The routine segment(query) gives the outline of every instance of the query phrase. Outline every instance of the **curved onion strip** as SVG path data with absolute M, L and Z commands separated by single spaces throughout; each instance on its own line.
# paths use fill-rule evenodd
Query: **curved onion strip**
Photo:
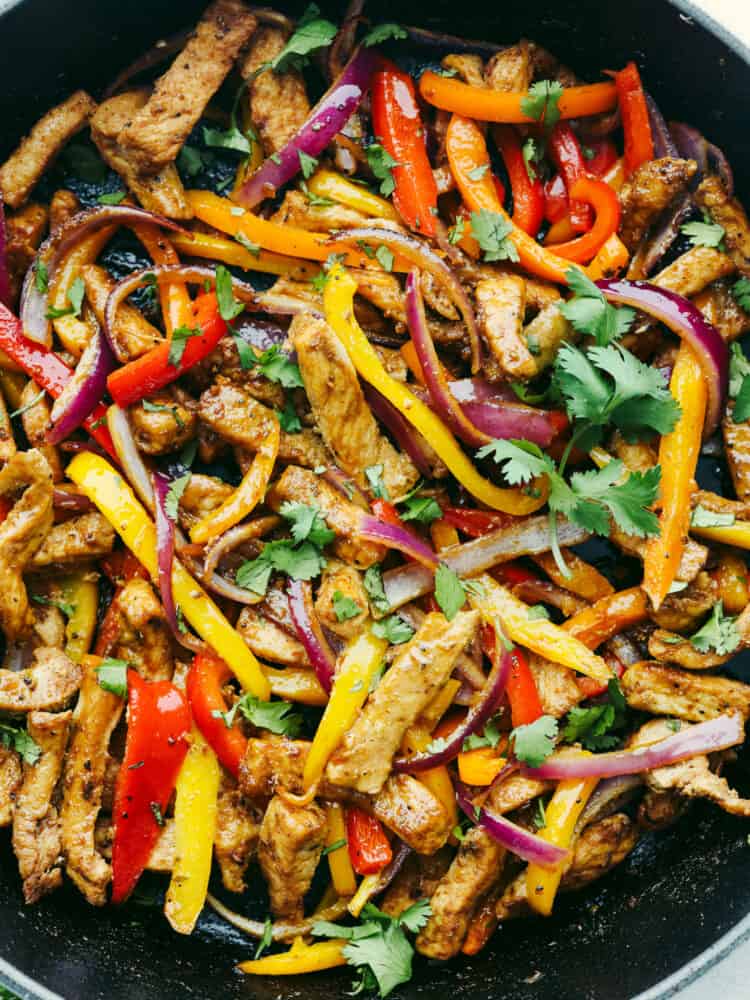
M 178 553 L 181 560 L 194 576 L 200 577 L 206 587 L 216 594 L 242 605 L 254 605 L 262 602 L 262 597 L 252 592 L 240 587 L 235 583 L 216 573 L 212 574 L 210 578 L 203 578 L 203 566 L 201 561 L 188 553 L 183 552 L 178 537 Z
M 393 770 L 399 772 L 416 773 L 448 763 L 461 752 L 465 739 L 482 728 L 495 711 L 504 693 L 512 663 L 510 652 L 498 641 L 496 647 L 500 646 L 499 654 L 494 659 L 493 666 L 478 700 L 471 708 L 462 722 L 441 745 L 441 749 L 436 752 L 423 751 L 412 756 L 396 758 L 393 763 Z
M 227 553 L 246 541 L 258 538 L 282 522 L 275 514 L 267 517 L 260 517 L 246 523 L 237 525 L 216 538 L 205 548 L 203 568 L 200 575 L 204 583 L 210 584 L 210 579 L 216 570 L 219 562 Z
M 71 511 L 77 513 L 86 513 L 95 509 L 95 506 L 88 496 L 82 493 L 76 492 L 76 488 L 70 484 L 56 485 L 53 489 L 53 508 L 60 510 Z
M 422 295 L 419 283 L 419 271 L 413 268 L 406 278 L 406 318 L 411 337 L 433 405 L 437 412 L 458 438 L 471 447 L 479 448 L 493 439 L 473 424 L 450 391 L 448 381 L 434 345 L 427 323 Z
M 654 145 L 655 158 L 671 157 L 676 158 L 680 156 L 676 143 L 658 106 L 650 94 L 646 92 L 645 97 Z
M 337 465 L 329 465 L 322 474 L 323 478 L 333 486 L 352 503 L 366 511 L 369 511 L 369 504 L 364 494 L 357 484 L 342 470 Z
M 631 798 L 643 785 L 643 778 L 639 775 L 622 775 L 600 781 L 588 801 L 576 825 L 577 832 L 601 818 L 605 813 L 608 815 L 623 803 Z
M 518 397 L 509 385 L 502 383 L 494 384 L 481 377 L 475 377 L 450 381 L 449 386 L 451 393 L 460 404 L 471 403 L 494 402 L 504 401 L 513 402 L 518 401 Z
M 432 477 L 432 467 L 422 445 L 422 437 L 394 406 L 371 385 L 365 381 L 363 388 L 365 397 L 376 418 L 382 422 L 391 434 L 400 448 L 408 455 L 421 475 L 427 477 Z
M 94 208 L 78 213 L 65 223 L 40 246 L 34 262 L 27 271 L 21 296 L 20 315 L 26 336 L 38 342 L 47 342 L 50 321 L 46 318 L 47 306 L 47 296 L 36 289 L 36 278 L 37 268 L 40 263 L 46 267 L 48 282 L 51 288 L 56 269 L 64 255 L 86 235 L 110 225 L 128 225 L 138 223 L 150 223 L 173 231 L 188 232 L 176 222 L 134 206 L 117 205 Z
M 418 45 L 443 49 L 449 52 L 459 52 L 474 53 L 488 58 L 507 47 L 487 41 L 464 38 L 415 26 L 405 25 L 404 27 L 411 41 Z
M 691 726 L 659 742 L 633 749 L 577 757 L 557 756 L 550 758 L 538 768 L 521 767 L 522 774 L 542 779 L 563 780 L 570 778 L 615 777 L 621 775 L 634 774 L 675 763 L 693 756 L 715 752 L 741 743 L 744 739 L 744 727 L 741 714 L 733 713 Z
M 50 414 L 52 425 L 45 435 L 50 444 L 58 444 L 80 426 L 102 400 L 106 390 L 106 378 L 116 366 L 116 359 L 108 342 L 98 324 L 77 365 L 73 376 L 55 401 Z
M 271 931 L 271 937 L 274 942 L 290 940 L 298 936 L 309 934 L 314 924 L 320 921 L 334 921 L 344 915 L 347 911 L 348 898 L 340 898 L 328 907 L 295 924 L 284 923 L 280 921 L 273 923 Z M 262 939 L 266 933 L 266 924 L 246 917 L 229 908 L 210 893 L 206 893 L 206 899 L 210 906 L 221 916 L 231 924 L 252 937 Z
M 184 647 L 194 652 L 205 650 L 205 644 L 186 629 L 182 630 L 179 625 L 172 587 L 172 575 L 174 560 L 175 525 L 165 508 L 172 480 L 157 471 L 153 477 L 153 487 L 156 504 L 155 511 L 157 561 L 159 590 L 167 622 L 176 640 Z
M 530 863 L 534 863 L 546 868 L 554 868 L 568 857 L 569 851 L 551 843 L 513 823 L 509 820 L 482 807 L 477 810 L 469 796 L 467 787 L 459 782 L 455 782 L 457 803 L 467 816 L 484 828 L 494 839 L 508 850 Z
M 359 105 L 367 89 L 371 75 L 380 59 L 375 49 L 359 48 L 354 54 L 340 76 L 318 102 L 299 129 L 279 152 L 265 160 L 261 166 L 233 195 L 234 200 L 250 210 L 266 198 L 274 196 L 277 190 L 298 174 L 301 169 L 300 153 L 317 159 L 345 124 Z
M 7 241 L 5 219 L 4 204 L 1 192 L 0 195 L 0 303 L 10 308 L 11 304 L 11 291 L 10 280 L 7 257 Z
M 134 272 L 116 284 L 108 295 L 104 316 L 104 330 L 110 344 L 114 344 L 112 333 L 118 309 L 122 302 L 146 281 L 156 279 L 157 283 L 179 281 L 200 284 L 206 281 L 215 282 L 215 271 L 212 267 L 197 265 L 175 265 L 149 268 Z M 247 305 L 255 303 L 256 295 L 251 285 L 232 276 L 233 292 L 239 300 Z
M 474 311 L 468 296 L 460 282 L 448 265 L 427 245 L 404 233 L 372 227 L 360 227 L 336 233 L 335 237 L 332 241 L 338 245 L 363 241 L 369 244 L 383 245 L 406 258 L 419 268 L 429 272 L 445 289 L 451 300 L 459 310 L 468 330 L 472 359 L 472 372 L 476 373 L 479 369 L 481 361 L 481 346 Z
M 127 412 L 113 403 L 107 410 L 107 426 L 110 432 L 118 459 L 127 478 L 148 510 L 153 514 L 155 509 L 155 502 L 151 475 L 136 445 L 129 422 Z
M 621 279 L 600 279 L 596 283 L 609 302 L 618 305 L 627 305 L 641 310 L 665 325 L 693 349 L 706 378 L 708 399 L 704 432 L 705 437 L 709 437 L 720 423 L 728 386 L 729 351 L 726 343 L 713 325 L 709 323 L 693 303 L 676 293 L 642 281 L 629 282 Z
M 350 58 L 355 42 L 357 28 L 362 16 L 365 0 L 350 0 L 341 22 L 339 29 L 330 48 L 327 62 L 328 78 L 334 81 L 342 72 L 346 61 Z
M 434 570 L 440 561 L 430 547 L 418 537 L 401 525 L 396 525 L 381 521 L 371 515 L 366 514 L 361 517 L 359 527 L 359 535 L 364 539 L 384 545 L 389 548 L 398 550 L 408 557 Z
M 325 690 L 330 694 L 335 672 L 335 658 L 323 633 L 312 602 L 312 590 L 309 582 L 290 579 L 288 587 L 288 596 L 290 612 L 300 641 L 304 647 L 311 664 L 319 681 Z
M 547 447 L 556 435 L 558 430 L 549 413 L 517 402 L 508 402 L 500 399 L 496 402 L 472 403 L 462 404 L 461 410 L 490 440 L 522 438 L 543 447 Z

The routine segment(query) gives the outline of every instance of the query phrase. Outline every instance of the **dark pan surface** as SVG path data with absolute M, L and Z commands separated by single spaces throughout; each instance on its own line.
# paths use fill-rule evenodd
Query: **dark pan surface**
M 622 1000 L 662 984 L 652 995 L 664 996 L 750 931 L 747 825 L 715 811 L 696 807 L 684 823 L 666 834 L 644 840 L 626 864 L 587 892 L 562 897 L 552 919 L 508 923 L 479 957 L 441 965 L 418 960 L 412 983 L 393 994 L 395 998 L 470 997 L 474 1000 Z M 230 998 L 333 1000 L 350 992 L 349 970 L 295 979 L 254 980 L 233 973 L 233 965 L 253 951 L 244 937 L 208 914 L 190 940 L 172 933 L 157 906 L 132 903 L 118 911 L 92 911 L 70 887 L 38 907 L 23 907 L 15 864 L 5 831 L 0 839 L 0 978 L 27 997 L 49 997 L 47 990 L 73 1000 L 152 1000 Z M 750 196 L 750 61 L 750 54 L 706 29 L 707 19 L 682 2 L 630 0 L 625 7 L 596 0 L 561 0 L 532 4 L 525 0 L 464 3 L 457 18 L 455 1 L 433 0 L 411 4 L 407 12 L 384 3 L 367 4 L 373 19 L 400 20 L 498 42 L 512 42 L 524 34 L 539 41 L 584 74 L 637 58 L 654 95 L 668 117 L 689 120 L 725 149 L 736 173 L 740 196 Z M 200 0 L 75 0 L 33 0 L 7 5 L 0 0 L 0 37 L 2 41 L 0 158 L 6 154 L 26 127 L 66 92 L 83 85 L 96 93 L 127 62 L 157 38 L 192 22 L 205 3 Z M 739 665 L 737 673 L 750 680 L 750 671 Z M 735 777 L 742 786 L 744 764 Z

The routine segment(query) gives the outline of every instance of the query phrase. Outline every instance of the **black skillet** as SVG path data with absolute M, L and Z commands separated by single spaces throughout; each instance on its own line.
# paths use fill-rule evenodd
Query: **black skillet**
M 443 965 L 418 960 L 412 982 L 392 995 L 402 1000 L 442 996 L 478 1000 L 620 1000 L 648 991 L 648 997 L 668 997 L 750 935 L 750 854 L 746 825 L 719 812 L 698 807 L 674 831 L 644 840 L 628 862 L 588 891 L 561 897 L 551 920 L 517 921 L 502 928 L 480 956 Z M 253 946 L 210 914 L 203 917 L 195 934 L 186 940 L 173 933 L 147 891 L 123 909 L 94 912 L 69 888 L 32 909 L 22 905 L 16 866 L 5 835 L 0 842 L 0 980 L 25 998 L 60 996 L 74 1000 L 172 1000 L 229 998 L 332 1000 L 348 995 L 352 978 L 348 969 L 287 981 L 241 978 L 232 968 Z M 473 4 L 431 0 L 396 9 L 389 3 L 368 3 L 368 13 L 377 20 L 400 20 L 469 37 L 509 43 L 524 35 L 536 39 L 585 76 L 637 59 L 651 91 L 667 116 L 692 122 L 725 150 L 735 171 L 740 197 L 750 198 L 750 54 L 724 30 L 683 0 L 627 0 L 626 4 L 599 0 L 476 0 Z M 158 38 L 193 23 L 207 0 L 9 0 L 0 0 L 0 159 L 46 108 L 80 85 L 97 94 L 121 68 Z M 344 7 L 324 4 L 334 16 Z

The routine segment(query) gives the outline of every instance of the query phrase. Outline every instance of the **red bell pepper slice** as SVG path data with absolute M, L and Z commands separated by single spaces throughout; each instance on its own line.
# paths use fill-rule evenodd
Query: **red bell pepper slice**
M 375 874 L 392 861 L 392 851 L 390 843 L 379 820 L 356 807 L 346 808 L 346 827 L 349 856 L 355 872 L 361 875 Z
M 219 658 L 207 653 L 197 653 L 187 677 L 186 689 L 193 719 L 220 762 L 232 775 L 238 777 L 240 764 L 245 754 L 248 742 L 237 723 L 228 729 L 223 719 L 214 712 L 224 713 L 228 710 L 221 688 L 231 676 L 230 668 Z
M 112 398 L 120 407 L 127 407 L 171 383 L 210 354 L 227 331 L 227 323 L 220 317 L 215 292 L 208 292 L 197 297 L 193 304 L 195 326 L 202 332 L 187 339 L 182 357 L 176 366 L 169 363 L 170 343 L 165 341 L 143 355 L 115 371 L 109 376 L 107 384 Z
M 511 652 L 511 669 L 506 686 L 506 692 L 511 710 L 511 719 L 513 728 L 531 723 L 544 714 L 536 685 L 524 652 L 516 646 Z M 484 626 L 481 635 L 484 652 L 493 662 L 498 653 L 498 645 L 494 629 L 490 626 Z
M 55 353 L 45 346 L 29 339 L 24 336 L 21 322 L 0 302 L 0 348 L 20 366 L 37 384 L 55 398 L 59 396 L 72 377 L 74 373 Z M 117 457 L 111 437 L 104 421 L 106 417 L 106 408 L 99 403 L 89 417 L 83 423 L 88 432 L 113 458 Z
M 553 224 L 559 221 L 568 214 L 568 198 L 565 183 L 561 175 L 557 173 L 544 184 L 545 208 L 545 219 Z
M 635 63 L 631 61 L 624 69 L 614 74 L 624 134 L 624 156 L 626 171 L 629 175 L 644 163 L 654 159 L 654 145 L 647 105 L 638 69 Z
M 534 573 L 523 566 L 514 562 L 510 562 L 499 565 L 492 570 L 492 575 L 500 582 L 510 587 L 533 581 L 538 581 L 539 577 Z
M 123 548 L 117 550 L 100 560 L 100 566 L 110 581 L 114 584 L 120 586 L 137 577 L 144 579 L 149 579 L 148 572 L 130 550 Z
M 371 502 L 371 508 L 373 513 L 376 518 L 382 521 L 393 525 L 402 527 L 403 523 L 398 512 L 396 507 L 390 502 L 382 498 L 377 498 Z
M 517 132 L 512 126 L 498 126 L 493 133 L 504 162 L 511 186 L 513 199 L 513 222 L 531 236 L 536 237 L 544 217 L 544 188 L 540 179 L 531 180 L 523 155 L 521 142 Z
M 588 173 L 595 177 L 602 177 L 612 168 L 619 158 L 617 147 L 612 140 L 606 138 L 586 140 L 585 147 L 591 155 L 585 158 Z
M 578 178 L 570 191 L 571 198 L 585 200 L 595 209 L 595 220 L 591 230 L 572 240 L 554 245 L 554 254 L 580 264 L 588 264 L 610 236 L 617 232 L 620 221 L 621 210 L 617 193 L 606 182 L 583 176 Z
M 116 782 L 114 809 L 114 836 L 112 858 L 113 882 L 112 903 L 122 903 L 133 890 L 159 837 L 164 814 L 174 789 L 177 776 L 188 749 L 188 736 L 191 724 L 190 711 L 184 694 L 168 681 L 146 682 L 134 670 L 128 670 L 128 721 L 125 754 Z
M 550 135 L 548 147 L 550 155 L 564 182 L 568 194 L 577 180 L 587 175 L 587 169 L 580 143 L 569 123 L 561 121 L 554 126 Z M 569 210 L 572 227 L 578 232 L 587 232 L 592 226 L 592 214 L 590 206 L 585 203 L 569 198 Z
M 586 676 L 578 675 L 576 681 L 582 693 L 584 698 L 592 698 L 606 693 L 608 685 Z M 605 654 L 604 659 L 614 672 L 618 679 L 621 677 L 625 669 L 623 663 L 614 654 Z
M 512 515 L 496 512 L 485 511 L 469 508 L 461 508 L 445 507 L 443 511 L 443 519 L 459 531 L 473 538 L 478 538 L 498 529 L 509 526 L 515 519 Z
M 407 224 L 421 234 L 434 237 L 436 233 L 437 187 L 426 150 L 424 129 L 411 77 L 389 62 L 385 62 L 385 67 L 374 74 L 371 81 L 372 115 L 375 135 L 398 165 L 393 167 L 392 174 L 395 184 L 393 199 L 396 209 Z

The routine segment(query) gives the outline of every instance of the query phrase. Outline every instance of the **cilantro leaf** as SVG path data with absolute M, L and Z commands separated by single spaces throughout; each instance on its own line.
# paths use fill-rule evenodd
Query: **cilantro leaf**
M 298 150 L 298 156 L 303 176 L 305 179 L 309 179 L 315 171 L 318 165 L 318 160 L 301 150 Z
M 400 165 L 380 143 L 372 143 L 366 149 L 366 153 L 368 164 L 374 176 L 380 183 L 379 189 L 381 194 L 386 197 L 390 196 L 395 189 L 395 182 L 392 175 L 393 168 Z
M 385 638 L 392 645 L 402 644 L 409 641 L 414 636 L 414 629 L 396 613 L 373 624 L 372 629 L 373 634 L 381 638 Z
M 363 584 L 373 608 L 380 614 L 387 613 L 391 607 L 385 593 L 382 575 L 382 570 L 380 564 L 375 564 L 366 570 L 363 580 Z
M 731 294 L 740 307 L 746 312 L 750 313 L 750 278 L 743 277 L 737 280 L 733 285 L 731 289 Z
M 622 730 L 626 721 L 626 702 L 616 678 L 612 678 L 608 683 L 608 702 L 601 704 L 593 705 L 587 708 L 575 707 L 567 714 L 561 738 L 567 743 L 580 742 L 587 749 L 593 751 L 610 750 L 620 744 L 622 736 L 617 730 Z
M 56 319 L 69 315 L 80 316 L 83 300 L 85 293 L 85 283 L 79 275 L 71 284 L 65 295 L 70 305 L 66 307 L 61 307 L 49 306 L 45 315 L 46 319 Z
M 712 649 L 719 655 L 731 654 L 740 646 L 741 638 L 736 626 L 736 618 L 724 615 L 723 606 L 723 601 L 719 600 L 714 606 L 710 616 L 704 624 L 690 639 L 691 645 L 700 652 L 707 652 Z
M 202 335 L 201 329 L 197 327 L 192 329 L 185 326 L 181 326 L 174 329 L 171 336 L 168 357 L 168 364 L 173 367 L 178 367 L 182 359 L 188 340 L 193 337 Z
M 203 126 L 203 141 L 206 147 L 230 150 L 250 156 L 252 152 L 252 140 L 240 130 L 233 122 L 228 129 L 224 130 Z M 190 158 L 190 170 L 196 166 L 195 158 Z
M 559 101 L 563 93 L 563 86 L 558 81 L 542 80 L 531 85 L 527 95 L 521 100 L 521 110 L 524 115 L 536 121 L 542 122 L 550 129 L 560 120 Z
M 372 492 L 375 497 L 390 501 L 390 496 L 383 479 L 383 474 L 384 468 L 383 463 L 365 467 L 365 476 Z
M 76 610 L 75 605 L 39 594 L 31 594 L 31 598 L 35 603 L 55 607 L 68 619 L 72 617 Z
M 397 920 L 398 923 L 414 934 L 418 933 L 426 924 L 429 918 L 432 914 L 429 899 L 421 899 L 414 903 L 401 913 Z
M 391 923 L 378 934 L 351 940 L 342 951 L 348 963 L 356 967 L 366 966 L 375 978 L 380 996 L 385 997 L 399 985 L 410 980 L 412 973 L 412 960 L 414 952 L 402 929 L 395 923 Z
M 281 429 L 286 433 L 299 433 L 302 429 L 302 425 L 292 400 L 286 398 L 283 410 L 274 410 L 279 421 Z
M 25 763 L 32 765 L 36 764 L 43 751 L 30 735 L 26 728 L 3 721 L 0 725 L 0 745 L 16 751 Z
M 731 345 L 729 391 L 729 396 L 736 401 L 732 412 L 732 419 L 734 423 L 742 423 L 750 417 L 750 364 L 739 344 L 736 342 Z
M 187 472 L 182 476 L 172 481 L 167 494 L 164 505 L 166 514 L 173 522 L 177 520 L 179 504 L 181 498 L 192 476 L 192 472 Z
M 462 750 L 466 751 L 483 747 L 489 747 L 493 748 L 497 746 L 502 735 L 498 727 L 498 723 L 496 719 L 490 719 L 485 725 L 481 734 L 477 733 L 470 734 L 464 741 Z
M 543 156 L 543 152 L 537 144 L 537 140 L 532 137 L 528 137 L 524 142 L 522 148 L 522 156 L 529 180 L 532 184 L 536 180 L 537 174 L 533 164 L 540 162 Z
M 97 681 L 101 688 L 121 698 L 125 698 L 127 694 L 127 672 L 128 666 L 127 661 L 106 657 L 96 669 Z
M 402 27 L 395 23 L 390 22 L 373 27 L 362 40 L 362 45 L 366 47 L 371 47 L 382 43 L 390 39 L 401 40 L 408 38 L 408 32 Z
M 659 533 L 658 517 L 648 508 L 656 498 L 662 472 L 659 465 L 644 472 L 631 472 L 623 483 L 619 482 L 625 469 L 620 461 L 613 461 L 603 468 L 582 473 L 575 473 L 571 478 L 571 488 L 575 496 L 588 503 L 593 501 L 607 508 L 619 527 L 628 534 L 643 537 Z M 605 529 L 597 532 L 606 536 L 609 532 L 608 522 Z M 572 520 L 576 520 L 576 507 L 569 514 Z
M 278 344 L 274 344 L 262 353 L 256 361 L 262 373 L 268 380 L 279 384 L 286 388 L 303 388 L 304 385 L 298 364 L 292 361 L 281 349 Z
M 455 245 L 459 243 L 463 237 L 465 232 L 465 219 L 463 215 L 457 215 L 454 224 L 448 231 L 448 240 L 451 245 Z
M 558 721 L 550 715 L 543 715 L 534 722 L 527 725 L 520 726 L 513 729 L 511 735 L 516 759 L 531 767 L 539 767 L 553 752 L 558 731 Z
M 261 596 L 266 593 L 274 567 L 271 559 L 262 555 L 253 560 L 245 561 L 237 570 L 235 579 L 238 586 Z
M 246 250 L 253 255 L 256 259 L 259 258 L 262 248 L 259 244 L 254 243 L 246 237 L 243 233 L 238 231 L 234 236 L 235 241 L 241 245 Z
M 570 268 L 565 275 L 574 296 L 559 307 L 561 313 L 573 326 L 579 332 L 594 337 L 598 346 L 604 346 L 624 335 L 629 329 L 635 317 L 635 311 L 628 307 L 618 308 L 608 303 L 602 291 L 584 274 L 578 269 Z
M 263 934 L 256 948 L 254 955 L 254 959 L 256 960 L 273 944 L 273 922 L 270 916 L 267 916 L 264 925 Z
M 127 193 L 125 190 L 115 190 L 117 191 L 101 193 L 97 200 L 99 204 L 108 205 L 118 205 L 123 201 Z
M 34 268 L 35 279 L 34 277 L 35 290 L 41 295 L 46 295 L 49 287 L 49 282 L 48 269 L 46 265 L 41 259 L 37 259 Z
M 238 315 L 244 311 L 244 305 L 236 300 L 233 291 L 231 274 L 224 265 L 218 265 L 216 269 L 216 294 L 220 316 L 227 323 L 231 323 Z
M 291 68 L 300 69 L 306 65 L 310 54 L 331 44 L 337 32 L 336 24 L 319 17 L 320 11 L 317 5 L 312 3 L 307 8 L 299 21 L 296 29 L 280 52 L 271 63 L 271 67 L 277 74 Z
M 185 425 L 177 407 L 164 404 L 154 403 L 148 399 L 144 399 L 141 404 L 145 412 L 150 412 L 155 413 L 160 412 L 169 413 L 173 418 L 179 429 L 183 429 Z
M 376 248 L 375 257 L 386 272 L 392 272 L 394 261 L 394 254 L 389 248 L 384 245 L 380 245 Z
M 284 518 L 290 522 L 292 538 L 298 543 L 308 540 L 317 546 L 321 548 L 333 541 L 335 537 L 334 531 L 329 528 L 319 508 L 298 502 L 285 501 L 280 506 L 279 511 Z
M 230 713 L 240 712 L 255 727 L 268 730 L 273 733 L 293 738 L 299 735 L 303 722 L 302 716 L 294 711 L 291 703 L 284 701 L 262 701 L 249 693 L 245 693 L 234 705 Z M 230 729 L 234 719 L 234 715 L 228 724 Z
M 444 615 L 449 621 L 453 619 L 466 601 L 466 592 L 463 584 L 457 574 L 444 563 L 439 563 L 435 575 L 435 598 Z
M 181 149 L 177 159 L 177 165 L 181 173 L 191 178 L 199 174 L 204 167 L 204 159 L 201 150 L 194 146 L 185 143 Z
M 720 247 L 725 236 L 725 231 L 722 226 L 706 217 L 702 222 L 696 221 L 685 223 L 679 228 L 683 235 L 687 236 L 693 247 L 702 246 L 716 248 Z
M 238 331 L 231 331 L 235 345 L 237 349 L 241 369 L 245 371 L 252 369 L 256 364 L 258 359 L 252 347 L 243 337 Z
M 332 606 L 338 622 L 344 622 L 359 616 L 363 610 L 355 600 L 338 590 L 335 590 L 332 597 Z
M 401 508 L 400 515 L 403 521 L 416 521 L 420 523 L 427 524 L 442 517 L 442 511 L 436 500 L 432 497 L 424 497 L 412 496 L 403 501 Z
M 519 260 L 518 252 L 515 245 L 509 236 L 513 229 L 511 221 L 501 214 L 482 208 L 480 212 L 471 212 L 471 223 L 472 233 L 484 253 L 483 259 L 488 262 L 504 260 L 515 262 Z

